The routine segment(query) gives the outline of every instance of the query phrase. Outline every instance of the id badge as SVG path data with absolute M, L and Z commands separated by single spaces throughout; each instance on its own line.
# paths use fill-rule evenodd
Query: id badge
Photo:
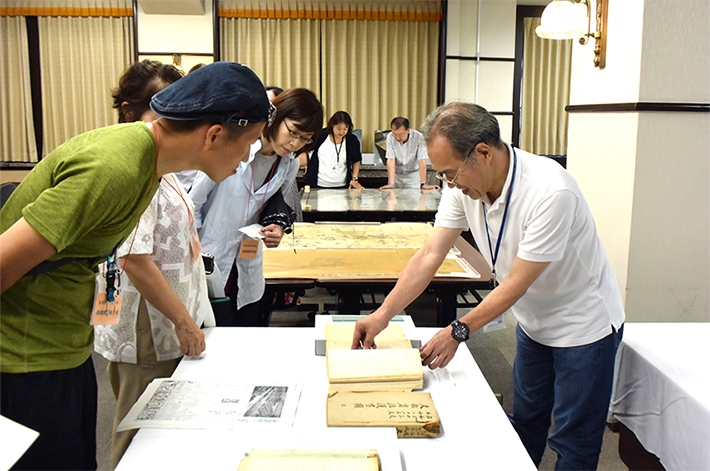
M 240 249 L 239 258 L 248 259 L 252 259 L 256 257 L 260 240 L 256 239 L 246 238 L 241 241 L 241 245 Z
M 122 298 L 122 294 L 119 290 L 115 293 L 113 302 L 108 302 L 106 289 L 107 287 L 106 278 L 99 272 L 96 276 L 96 288 L 90 325 L 114 325 L 119 322 Z
M 507 311 L 502 314 L 493 320 L 486 324 L 483 328 L 483 332 L 486 333 L 494 331 L 503 329 L 506 327 L 505 320 L 505 316 L 508 311 Z

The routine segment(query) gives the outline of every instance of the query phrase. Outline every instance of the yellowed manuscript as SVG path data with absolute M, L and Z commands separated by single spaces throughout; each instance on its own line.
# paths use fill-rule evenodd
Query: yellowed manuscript
M 331 323 L 325 325 L 326 335 L 326 351 L 331 350 L 347 350 L 351 349 L 355 325 L 354 323 L 345 323 L 341 324 L 335 323 Z M 378 349 L 407 348 L 411 348 L 411 344 L 406 338 L 400 324 L 390 324 L 374 338 Z
M 330 394 L 327 401 L 327 426 L 352 426 L 395 427 L 399 438 L 433 438 L 441 435 L 441 426 L 439 417 L 430 394 L 426 392 L 389 392 L 338 392 Z
M 311 470 L 328 471 L 381 471 L 381 465 L 377 450 L 266 450 L 252 449 L 242 460 L 239 465 L 238 471 L 307 471 Z
M 339 391 L 375 391 L 386 390 L 409 391 L 423 388 L 423 370 L 419 350 L 410 348 L 406 349 L 392 349 L 358 350 L 332 350 L 326 352 L 326 361 L 330 392 Z

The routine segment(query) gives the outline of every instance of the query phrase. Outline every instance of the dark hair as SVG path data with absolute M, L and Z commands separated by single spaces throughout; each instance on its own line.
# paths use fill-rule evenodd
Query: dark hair
M 265 128 L 263 135 L 270 140 L 275 140 L 282 122 L 287 118 L 292 121 L 297 128 L 302 132 L 315 134 L 322 129 L 323 119 L 323 106 L 312 91 L 304 88 L 291 88 L 278 95 L 274 100 L 273 104 L 277 109 L 276 115 L 272 125 Z M 307 150 L 314 144 L 303 147 L 302 151 Z
M 447 139 L 454 149 L 464 157 L 477 145 L 482 142 L 496 148 L 501 149 L 504 145 L 500 138 L 500 129 L 497 119 L 484 108 L 478 105 L 469 103 L 453 102 L 439 107 L 430 113 L 425 119 L 420 130 L 424 137 L 426 143 L 430 143 L 436 136 L 442 136 Z
M 396 117 L 392 119 L 390 126 L 392 128 L 397 129 L 403 126 L 408 130 L 410 128 L 410 124 L 408 119 L 404 117 Z
M 273 91 L 274 96 L 278 96 L 285 91 L 281 88 L 276 86 L 265 86 L 265 92 L 272 91 Z
M 150 109 L 150 100 L 154 94 L 183 77 L 182 72 L 172 65 L 146 59 L 130 65 L 120 78 L 118 87 L 112 90 L 113 108 L 118 109 L 119 123 L 138 121 L 143 114 Z
M 343 111 L 338 111 L 332 115 L 327 124 L 327 128 L 328 132 L 331 136 L 334 135 L 333 128 L 337 125 L 343 123 L 347 125 L 348 129 L 347 134 L 351 134 L 353 129 L 353 124 L 352 120 L 350 116 L 347 112 Z
M 197 63 L 189 69 L 188 74 L 193 72 L 205 66 L 207 64 L 203 63 Z

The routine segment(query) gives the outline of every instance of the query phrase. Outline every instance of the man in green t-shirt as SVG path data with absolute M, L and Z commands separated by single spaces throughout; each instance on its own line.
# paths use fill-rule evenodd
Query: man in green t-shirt
M 40 436 L 18 464 L 27 469 L 95 469 L 96 383 L 91 357 L 93 330 L 90 320 L 96 285 L 96 266 L 118 247 L 135 226 L 157 190 L 161 174 L 197 168 L 218 182 L 235 173 L 239 163 L 249 157 L 250 145 L 261 136 L 265 123 L 273 118 L 274 110 L 259 79 L 249 68 L 236 63 L 220 62 L 203 67 L 154 95 L 150 106 L 161 118 L 151 123 L 121 124 L 91 131 L 69 140 L 44 158 L 17 188 L 0 212 L 0 388 L 0 414 L 40 432 Z

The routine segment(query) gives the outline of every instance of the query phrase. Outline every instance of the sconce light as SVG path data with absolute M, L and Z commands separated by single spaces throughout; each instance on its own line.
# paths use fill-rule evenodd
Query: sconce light
M 608 4 L 608 0 L 596 0 L 596 30 L 591 32 L 591 11 L 590 0 L 555 0 L 546 6 L 542 14 L 541 23 L 535 30 L 538 36 L 545 39 L 568 39 L 579 38 L 580 44 L 587 44 L 589 38 L 595 38 L 594 57 L 594 65 L 600 69 L 605 67 Z M 583 29 L 586 18 L 586 33 Z

